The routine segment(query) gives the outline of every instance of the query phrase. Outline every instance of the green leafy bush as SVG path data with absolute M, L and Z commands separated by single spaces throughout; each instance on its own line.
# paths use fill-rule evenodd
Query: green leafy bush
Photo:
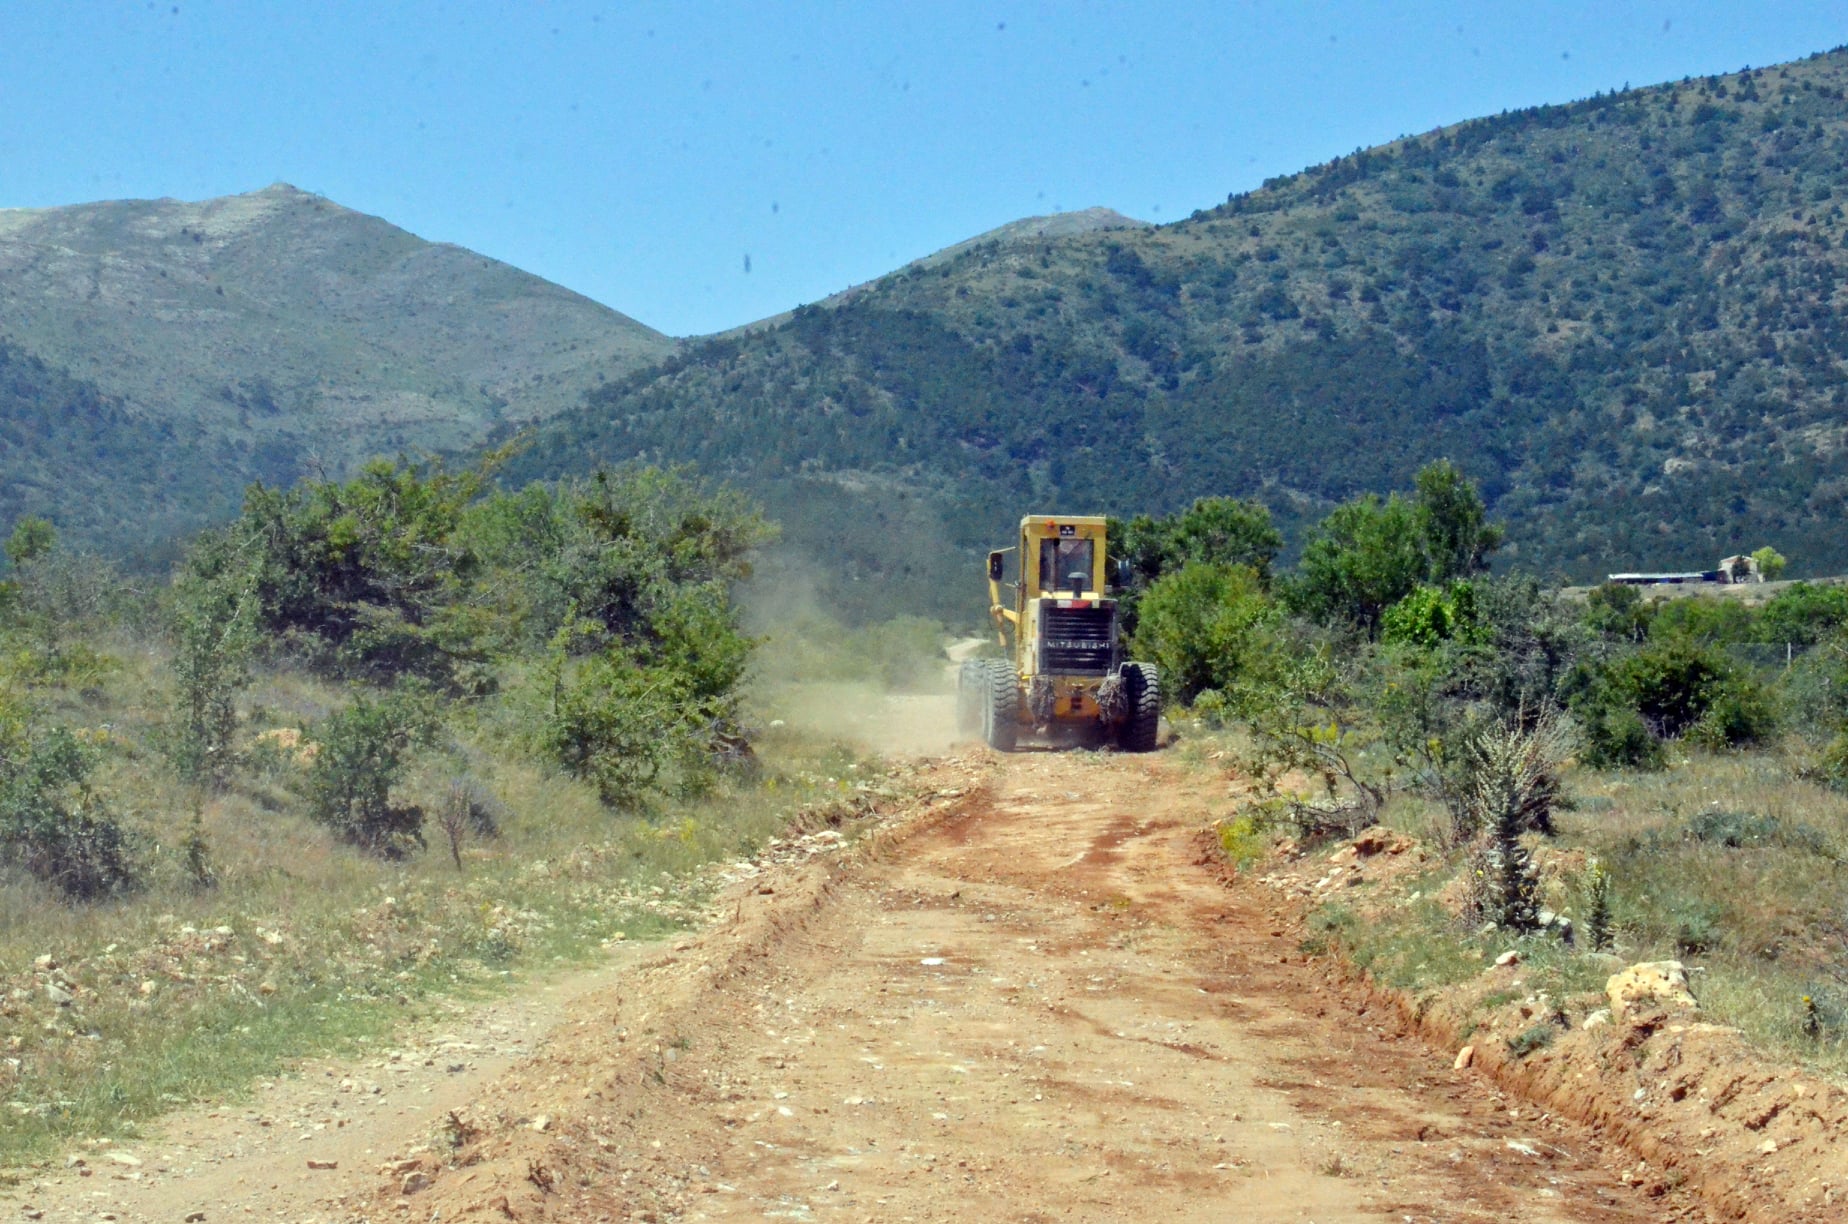
M 553 703 L 538 735 L 544 752 L 573 774 L 594 783 L 603 802 L 628 809 L 639 805 L 670 762 L 688 756 L 692 738 L 705 720 L 684 679 L 669 670 L 644 668 L 615 650 L 577 663 L 557 680 Z
M 17 710 L 0 705 L 0 844 L 10 859 L 72 900 L 92 902 L 136 888 L 140 877 L 124 830 L 87 783 L 94 764 L 93 752 L 66 727 L 30 730 Z
M 184 574 L 175 586 L 172 608 L 176 647 L 171 664 L 178 692 L 179 716 L 171 736 L 170 753 L 182 777 L 216 787 L 224 786 L 233 765 L 237 694 L 249 683 L 251 658 L 256 642 L 257 603 L 253 585 L 239 583 L 240 574 L 221 574 L 208 578 L 195 572 Z
M 1848 624 L 1848 587 L 1798 582 L 1783 590 L 1762 608 L 1752 634 L 1758 641 L 1774 644 L 1788 643 L 1800 647 L 1812 646 Z
M 1376 629 L 1385 610 L 1412 592 L 1426 575 L 1428 566 L 1418 538 L 1416 508 L 1396 495 L 1383 501 L 1374 494 L 1340 506 L 1311 531 L 1295 573 L 1282 584 L 1285 600 L 1292 610 L 1320 623 L 1348 623 L 1370 632 Z
M 1614 641 L 1640 643 L 1647 637 L 1658 605 L 1644 600 L 1637 586 L 1617 583 L 1604 583 L 1587 593 L 1584 617 L 1585 625 L 1594 633 Z
M 1449 641 L 1475 642 L 1483 638 L 1484 630 L 1477 613 L 1475 585 L 1468 580 L 1457 580 L 1443 587 L 1422 585 L 1385 611 L 1381 625 L 1381 640 L 1393 644 L 1407 644 L 1429 649 Z
M 1228 700 L 1262 668 L 1270 649 L 1267 629 L 1277 621 L 1277 610 L 1264 591 L 1259 574 L 1246 567 L 1193 562 L 1157 580 L 1143 597 L 1133 653 L 1159 667 L 1165 692 L 1184 704 L 1210 689 Z
M 1608 699 L 1575 704 L 1573 711 L 1581 729 L 1583 738 L 1582 761 L 1595 768 L 1627 767 L 1649 770 L 1660 769 L 1665 763 L 1665 750 L 1663 744 L 1635 709 Z
M 1676 640 L 1650 647 L 1617 660 L 1607 671 L 1611 689 L 1639 714 L 1655 734 L 1662 738 L 1675 738 L 1696 725 L 1733 678 L 1732 665 L 1720 655 L 1685 640 Z
M 349 705 L 315 724 L 311 732 L 318 747 L 307 775 L 308 814 L 351 844 L 384 857 L 401 857 L 423 846 L 423 811 L 414 805 L 394 804 L 392 790 L 403 778 L 411 751 L 429 742 L 437 723 L 428 692 L 406 687 L 378 698 L 357 692 Z

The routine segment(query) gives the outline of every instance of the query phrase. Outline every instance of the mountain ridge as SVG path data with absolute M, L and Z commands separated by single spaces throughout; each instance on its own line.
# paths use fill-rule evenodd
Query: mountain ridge
M 12 372 L 12 405 L 0 405 L 0 420 L 27 416 L 27 385 L 43 383 L 42 395 L 90 406 L 100 430 L 122 430 L 125 449 L 156 448 L 132 461 L 173 464 L 201 485 L 169 516 L 161 506 L 112 532 L 107 513 L 56 503 L 60 483 L 105 492 L 58 455 L 37 453 L 21 438 L 0 454 L 0 514 L 43 513 L 66 520 L 88 543 L 126 537 L 145 545 L 153 528 L 186 531 L 221 513 L 251 478 L 286 483 L 308 470 L 338 474 L 376 453 L 466 450 L 504 419 L 541 420 L 577 402 L 598 380 L 635 369 L 674 351 L 678 342 L 583 296 L 454 244 L 430 243 L 387 222 L 285 184 L 205 201 L 118 201 L 0 212 L 0 329 Z M 179 434 L 189 435 L 190 449 L 170 445 Z
M 1169 510 L 1208 493 L 1261 497 L 1293 535 L 1340 499 L 1407 486 L 1422 463 L 1449 456 L 1477 481 L 1510 530 L 1507 562 L 1581 581 L 1612 568 L 1703 568 L 1723 554 L 1769 542 L 1818 572 L 1848 565 L 1834 526 L 1848 507 L 1848 328 L 1840 321 L 1848 298 L 1848 55 L 1840 50 L 1769 68 L 1653 86 L 1454 124 L 1288 175 L 1176 223 L 1147 229 L 974 244 L 936 265 L 895 271 L 832 308 L 803 307 L 773 329 L 694 344 L 656 369 L 609 383 L 539 430 L 515 474 L 544 474 L 627 457 L 693 462 L 756 493 L 787 517 L 792 545 L 829 560 L 839 598 L 901 582 L 929 591 L 960 583 L 1022 512 Z

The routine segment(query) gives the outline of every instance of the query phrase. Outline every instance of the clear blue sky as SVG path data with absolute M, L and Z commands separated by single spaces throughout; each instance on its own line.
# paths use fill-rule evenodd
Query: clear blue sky
M 715 331 L 813 300 L 1016 217 L 1099 204 L 1165 221 L 1336 154 L 1484 113 L 1790 59 L 1848 42 L 1848 5 L 1821 2 L 1361 3 L 1163 1 L 1145 4 L 901 3 L 400 3 L 0 0 L 0 208 L 130 197 L 206 198 L 288 181 L 437 240 L 459 243 L 562 283 L 674 335 Z

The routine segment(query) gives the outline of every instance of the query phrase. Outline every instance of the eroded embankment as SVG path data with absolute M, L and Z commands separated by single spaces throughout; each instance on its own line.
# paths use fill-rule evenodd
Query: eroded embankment
M 1536 986 L 1518 940 L 1509 939 L 1507 952 L 1486 962 L 1474 979 L 1440 989 L 1413 991 L 1390 988 L 1349 967 L 1354 983 L 1397 1011 L 1430 1042 L 1517 1096 L 1560 1116 L 1591 1126 L 1635 1157 L 1622 1179 L 1648 1196 L 1692 1188 L 1722 1217 L 1771 1224 L 1848 1218 L 1848 1091 L 1752 1048 L 1736 1029 L 1706 1022 L 1685 990 L 1665 989 L 1630 1003 L 1605 992 L 1553 998 Z M 1405 868 L 1421 856 L 1417 846 L 1384 830 L 1370 830 L 1348 846 L 1270 865 L 1260 881 L 1303 909 L 1332 897 L 1367 897 L 1358 907 L 1363 922 L 1411 899 L 1394 883 L 1419 874 Z M 1600 956 L 1604 972 L 1615 979 L 1626 967 L 1614 957 Z

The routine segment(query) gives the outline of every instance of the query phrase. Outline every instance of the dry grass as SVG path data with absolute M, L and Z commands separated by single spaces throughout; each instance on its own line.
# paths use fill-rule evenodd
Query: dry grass
M 1557 838 L 1529 840 L 1537 852 L 1545 905 L 1583 923 L 1586 870 L 1594 860 L 1609 872 L 1615 926 L 1613 951 L 1627 962 L 1678 958 L 1690 967 L 1695 992 L 1709 1020 L 1740 1027 L 1761 1049 L 1838 1075 L 1848 1070 L 1848 797 L 1798 777 L 1804 746 L 1792 744 L 1770 751 L 1683 754 L 1660 772 L 1567 770 L 1563 789 L 1573 806 L 1556 814 Z M 1437 859 L 1429 873 L 1400 880 L 1393 894 L 1369 901 L 1365 914 L 1354 911 L 1352 897 L 1325 903 L 1312 919 L 1313 946 L 1336 947 L 1392 985 L 1419 993 L 1473 978 L 1509 937 L 1470 929 L 1440 900 L 1465 866 L 1460 854 Z M 1532 985 L 1559 998 L 1601 991 L 1610 962 L 1549 936 L 1535 936 L 1523 952 Z M 1402 792 L 1388 804 L 1384 820 L 1436 852 L 1445 844 L 1449 818 L 1440 803 Z M 1199 768 L 1225 769 L 1238 757 L 1238 735 L 1194 728 L 1177 755 Z
M 785 727 L 762 743 L 756 771 L 720 779 L 708 793 L 635 814 L 612 814 L 586 785 L 532 763 L 494 716 L 459 713 L 455 755 L 425 763 L 404 788 L 406 797 L 436 810 L 461 760 L 497 808 L 499 836 L 465 836 L 458 872 L 445 842 L 403 862 L 385 862 L 340 844 L 299 811 L 300 766 L 285 752 L 255 753 L 229 792 L 206 799 L 174 779 L 157 748 L 166 696 L 158 655 L 118 643 L 121 665 L 96 692 L 38 694 L 41 708 L 110 747 L 96 782 L 135 833 L 147 878 L 143 891 L 104 906 L 68 907 L 24 875 L 0 872 L 0 1162 L 16 1165 L 73 1138 L 132 1133 L 136 1124 L 180 1102 L 223 1096 L 296 1058 L 377 1038 L 440 993 L 504 989 L 524 975 L 593 956 L 612 939 L 644 937 L 677 928 L 696 918 L 708 887 L 700 866 L 750 853 L 807 808 L 837 801 L 873 769 L 844 750 Z M 245 743 L 270 726 L 301 726 L 340 704 L 341 690 L 298 675 L 268 674 L 247 695 Z M 184 845 L 196 819 L 207 846 L 216 886 L 198 887 Z

